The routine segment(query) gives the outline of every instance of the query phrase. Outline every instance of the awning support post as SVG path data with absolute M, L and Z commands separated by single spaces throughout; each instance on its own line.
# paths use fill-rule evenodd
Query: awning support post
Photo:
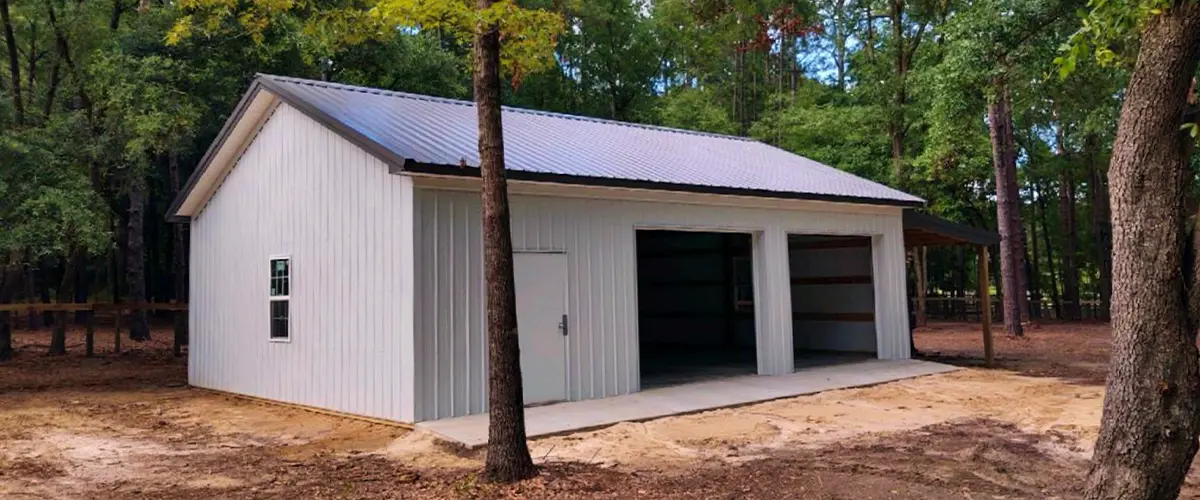
M 987 246 L 978 246 L 978 294 L 983 337 L 985 363 L 986 367 L 992 367 L 994 363 L 993 342 L 991 326 L 991 312 L 989 278 L 989 272 L 988 268 L 989 262 Z

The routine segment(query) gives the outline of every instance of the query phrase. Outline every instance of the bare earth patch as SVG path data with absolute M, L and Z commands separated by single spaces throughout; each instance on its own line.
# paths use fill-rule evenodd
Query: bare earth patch
M 1107 356 L 1107 344 L 1097 349 L 1095 326 L 1074 337 L 1063 326 L 1031 331 L 1030 341 L 998 341 L 1005 370 L 968 369 L 871 387 L 830 392 L 736 408 L 668 418 L 531 441 L 531 449 L 544 474 L 518 485 L 494 486 L 477 480 L 483 451 L 460 451 L 420 432 L 310 412 L 181 386 L 184 364 L 169 354 L 169 344 L 134 345 L 133 353 L 119 356 L 46 358 L 33 348 L 23 350 L 15 363 L 0 364 L 0 498 L 216 499 L 220 498 L 732 498 L 895 499 L 1076 498 L 1098 428 L 1103 387 L 1095 384 L 1096 370 L 1086 371 L 1069 358 L 1025 345 L 1044 331 L 1082 364 Z M 978 341 L 978 327 L 943 325 L 918 332 L 921 351 L 972 366 Z M 1184 497 L 1200 494 L 1193 477 Z M 37 345 L 36 339 L 23 338 L 23 345 Z

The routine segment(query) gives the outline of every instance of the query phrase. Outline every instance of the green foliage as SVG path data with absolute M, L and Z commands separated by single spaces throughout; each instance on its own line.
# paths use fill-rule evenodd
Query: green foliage
M 562 17 L 555 13 L 539 9 L 522 8 L 510 0 L 502 0 L 481 11 L 465 0 L 381 0 L 370 12 L 370 17 L 379 21 L 385 30 L 393 26 L 447 33 L 465 43 L 469 42 L 476 34 L 493 26 L 499 28 L 503 42 L 501 46 L 501 67 L 511 78 L 515 88 L 524 76 L 555 67 L 554 52 L 556 39 L 564 30 Z
M 886 182 L 890 175 L 890 142 L 886 132 L 886 115 L 883 108 L 877 105 L 846 102 L 836 90 L 810 81 L 800 89 L 790 104 L 786 102 L 790 97 L 776 96 L 780 109 L 766 112 L 763 118 L 752 127 L 751 136 L 812 159 L 870 179 Z
M 671 91 L 661 98 L 656 109 L 658 123 L 670 127 L 722 134 L 736 134 L 737 126 L 730 118 L 724 108 L 715 105 L 711 89 L 681 88 Z
M 1172 0 L 1088 0 L 1087 10 L 1079 10 L 1081 25 L 1060 48 L 1061 53 L 1055 61 L 1058 66 L 1060 77 L 1064 78 L 1075 70 L 1081 60 L 1093 58 L 1102 66 L 1129 66 L 1136 54 L 1136 44 L 1138 35 L 1148 20 L 1171 6 Z
M 131 184 L 149 188 L 148 245 L 156 275 L 169 275 L 170 230 L 161 217 L 172 199 L 171 158 L 187 173 L 199 160 L 256 72 L 274 73 L 457 98 L 470 97 L 470 44 L 478 28 L 497 22 L 502 33 L 504 72 L 518 84 L 503 91 L 506 104 L 751 137 L 862 176 L 901 185 L 928 200 L 932 212 L 976 225 L 994 225 L 994 196 L 986 107 L 1002 77 L 1011 96 L 1018 139 L 1019 176 L 1027 213 L 1040 192 L 1055 212 L 1059 173 L 1072 172 L 1083 193 L 1093 172 L 1102 169 L 1115 126 L 1126 69 L 1140 28 L 1166 0 L 902 0 L 898 3 L 869 0 L 508 0 L 480 13 L 467 0 L 182 0 L 174 2 L 118 3 L 124 9 L 114 18 L 111 2 L 10 0 L 20 59 L 26 124 L 17 128 L 7 64 L 0 64 L 0 219 L 0 259 L 17 255 L 26 266 L 53 263 L 74 249 L 103 254 L 119 243 L 108 228 L 120 225 Z M 892 179 L 890 132 L 902 124 L 901 179 Z M 68 43 L 71 66 L 57 52 L 56 29 Z M 1063 155 L 1055 152 L 1057 130 L 1063 130 Z M 1080 214 L 1090 213 L 1089 201 L 1079 196 Z M 31 71 L 26 54 L 43 54 Z M 1055 246 L 1065 237 L 1051 224 Z M 837 67 L 844 71 L 842 87 L 835 84 Z

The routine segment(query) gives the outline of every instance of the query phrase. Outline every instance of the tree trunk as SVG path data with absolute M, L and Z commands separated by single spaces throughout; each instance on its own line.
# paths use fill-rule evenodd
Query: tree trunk
M 927 322 L 927 305 L 926 296 L 928 287 L 926 262 L 927 258 L 926 247 L 917 247 L 912 249 L 912 256 L 916 281 L 915 294 L 915 326 L 926 326 Z
M 1039 267 L 1040 262 L 1039 258 L 1037 236 L 1037 222 L 1035 217 L 1031 222 L 1029 230 L 1029 239 L 1027 247 L 1027 251 L 1032 255 L 1026 259 L 1029 279 L 1028 278 L 1031 300 L 1031 317 L 1038 319 L 1042 318 L 1043 293 L 1040 285 L 1041 279 L 1041 271 Z M 1036 213 L 1036 204 L 1033 209 Z
M 530 456 L 526 440 L 514 279 L 510 218 L 504 164 L 499 67 L 500 59 L 500 43 L 498 26 L 481 26 L 482 32 L 476 35 L 473 46 L 473 84 L 478 116 L 478 144 L 482 182 L 482 218 L 484 242 L 486 327 L 488 342 L 489 434 L 488 449 L 485 462 L 485 476 L 491 481 L 510 482 L 532 477 L 538 473 Z M 494 0 L 477 0 L 476 7 L 482 10 L 489 7 Z
M 82 259 L 82 252 L 78 249 L 73 247 L 68 250 L 68 256 L 63 262 L 62 276 L 56 294 L 56 303 L 61 304 L 70 304 L 74 299 L 74 287 L 78 273 L 76 271 Z M 54 356 L 66 355 L 66 327 L 68 315 L 66 311 L 56 311 L 54 317 L 54 325 L 52 331 L 51 342 L 48 354 Z
M 1195 262 L 1185 262 L 1184 203 L 1190 181 L 1187 163 L 1192 139 L 1180 129 L 1190 83 L 1200 58 L 1200 3 L 1180 2 L 1149 20 L 1141 35 L 1139 54 L 1129 81 L 1113 148 L 1109 174 L 1113 228 L 1113 287 L 1112 352 L 1100 431 L 1086 485 L 1085 499 L 1155 499 L 1176 498 L 1198 447 L 1197 435 L 1200 430 L 1200 356 L 1196 347 L 1197 317 L 1189 317 L 1188 292 L 1198 293 L 1196 281 L 1188 282 L 1183 275 L 1195 276 Z
M 12 346 L 12 337 L 11 312 L 4 311 L 0 313 L 0 362 L 9 360 L 13 357 L 14 353 Z
M 189 282 L 188 265 L 189 246 L 188 241 L 188 232 L 189 226 L 185 224 L 173 224 L 172 262 L 174 286 L 174 299 L 181 303 L 186 303 L 188 299 Z M 173 149 L 168 156 L 168 165 L 170 180 L 172 188 L 172 197 L 177 196 L 181 188 L 183 176 L 180 170 L 177 153 Z
M 1007 86 L 1003 76 L 998 76 L 992 81 L 997 94 L 988 105 L 988 120 L 996 182 L 997 218 L 1001 238 L 1000 251 L 1000 263 L 1005 327 L 1008 335 L 1023 336 L 1022 321 L 1028 317 L 1028 301 L 1025 296 L 1024 269 L 1024 251 L 1022 241 L 1022 228 L 1017 185 L 1014 137 L 1013 125 Z
M 1092 236 L 1098 270 L 1098 279 L 1096 285 L 1099 302 L 1097 318 L 1107 321 L 1110 317 L 1112 286 L 1112 229 L 1110 217 L 1106 166 L 1104 162 L 1100 161 L 1099 138 L 1090 133 L 1084 140 L 1084 153 L 1090 177 L 1089 190 L 1091 210 Z
M 3 24 L 4 35 L 9 61 L 10 90 L 14 108 L 15 123 L 19 126 L 24 124 L 24 108 L 22 98 L 20 76 L 20 61 L 13 28 L 11 21 L 8 0 L 0 0 L 0 20 Z
M 18 260 L 14 254 L 8 256 L 4 267 L 0 269 L 0 304 L 5 304 L 11 302 L 14 289 L 21 280 L 21 275 Z M 11 335 L 14 319 L 12 313 L 3 310 L 0 314 L 0 361 L 10 360 L 14 354 Z
M 903 159 L 905 127 L 904 110 L 906 99 L 905 79 L 907 75 L 906 52 L 903 28 L 904 10 L 904 0 L 890 0 L 890 16 L 894 49 L 894 68 L 895 88 L 892 98 L 892 114 L 889 126 L 889 132 L 891 147 L 892 173 L 894 185 L 901 187 L 905 184 Z
M 146 191 L 145 179 L 134 179 L 129 186 L 129 198 L 126 257 L 126 266 L 128 293 L 127 300 L 135 304 L 146 302 L 146 276 L 144 238 L 144 215 Z M 148 341 L 150 337 L 146 310 L 141 309 L 131 311 L 129 318 L 129 336 L 132 341 Z
M 1063 247 L 1060 261 L 1062 281 L 1063 319 L 1077 321 L 1081 319 L 1081 311 L 1077 255 L 1078 239 L 1076 224 L 1076 208 L 1075 181 L 1069 164 L 1064 164 L 1059 176 L 1058 204 L 1059 212 L 1060 232 L 1063 236 Z M 1061 123 L 1056 128 L 1056 155 L 1060 158 L 1066 159 L 1064 132 Z M 1057 107 L 1055 107 L 1055 116 L 1057 116 Z

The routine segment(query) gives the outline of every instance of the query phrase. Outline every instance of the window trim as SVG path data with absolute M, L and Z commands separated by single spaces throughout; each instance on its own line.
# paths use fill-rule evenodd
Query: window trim
M 268 268 L 276 260 L 287 260 L 288 271 L 286 276 L 287 282 L 287 295 L 272 295 L 271 290 L 271 281 L 274 276 L 268 275 L 267 305 L 268 327 L 268 340 L 272 343 L 292 343 L 290 295 L 292 287 L 291 277 L 292 265 L 292 256 L 289 254 L 274 254 L 268 256 Z M 288 302 L 287 337 L 275 337 L 271 335 L 271 322 L 273 321 L 271 307 L 274 302 Z

